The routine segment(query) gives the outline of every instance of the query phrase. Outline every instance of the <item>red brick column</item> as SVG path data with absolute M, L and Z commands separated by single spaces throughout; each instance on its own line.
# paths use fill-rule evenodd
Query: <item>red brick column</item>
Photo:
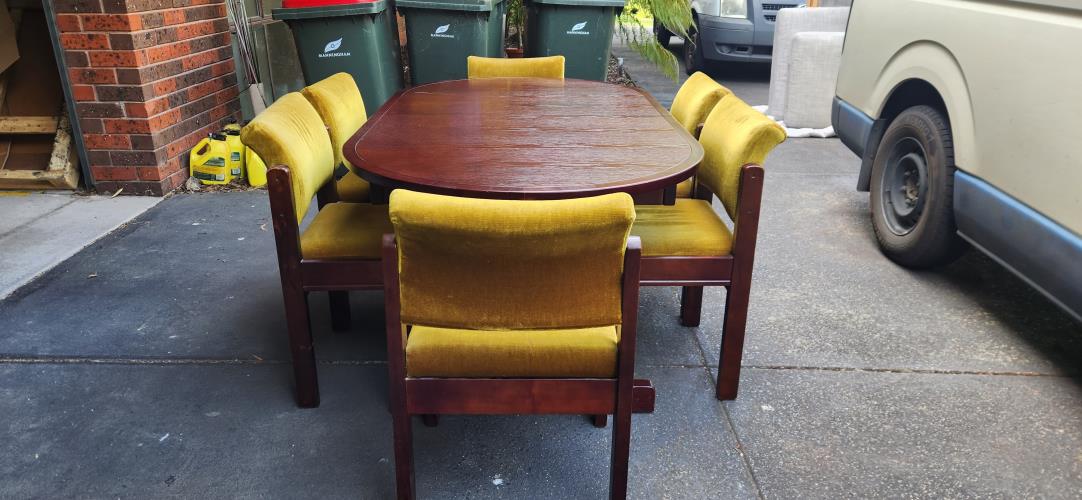
M 225 5 L 221 0 L 53 0 L 62 45 L 94 181 L 98 191 L 113 192 L 124 187 L 124 193 L 161 195 L 175 189 L 187 179 L 187 151 L 203 137 L 239 115 L 238 92 Z

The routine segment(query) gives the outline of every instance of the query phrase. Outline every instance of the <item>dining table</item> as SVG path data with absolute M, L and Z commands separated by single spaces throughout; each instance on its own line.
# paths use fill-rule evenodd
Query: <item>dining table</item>
M 342 152 L 358 175 L 371 183 L 375 202 L 396 188 L 466 197 L 504 199 L 555 199 L 583 197 L 616 192 L 630 193 L 638 203 L 674 204 L 676 184 L 692 176 L 703 156 L 702 146 L 651 95 L 638 88 L 595 81 L 530 78 L 490 78 L 443 81 L 416 86 L 396 93 L 347 141 Z

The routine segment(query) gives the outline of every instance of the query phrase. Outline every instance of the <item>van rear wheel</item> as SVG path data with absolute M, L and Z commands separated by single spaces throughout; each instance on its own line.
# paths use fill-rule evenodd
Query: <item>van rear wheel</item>
M 873 226 L 881 251 L 894 262 L 909 268 L 927 268 L 949 263 L 961 255 L 967 247 L 956 232 L 953 209 L 954 154 L 951 131 L 943 113 L 930 106 L 921 105 L 906 109 L 890 123 L 879 145 L 872 168 L 870 205 Z

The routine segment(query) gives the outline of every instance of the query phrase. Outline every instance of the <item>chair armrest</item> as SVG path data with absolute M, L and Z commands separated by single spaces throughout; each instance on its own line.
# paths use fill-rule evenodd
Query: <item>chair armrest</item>
M 629 382 L 634 372 L 633 366 L 636 341 L 641 255 L 641 239 L 637 236 L 629 236 L 625 248 L 622 290 L 622 323 L 618 351 L 619 368 L 618 379 L 626 376 Z
M 732 253 L 735 259 L 742 261 L 747 260 L 747 265 L 749 269 L 754 255 L 761 204 L 764 175 L 764 170 L 760 165 L 752 164 L 746 164 L 741 168 L 736 217 L 734 221 L 734 241 Z
M 293 197 L 290 169 L 284 165 L 272 165 L 267 171 L 269 201 L 272 214 L 271 218 L 274 232 L 280 270 L 283 280 L 294 272 L 301 258 L 299 225 L 296 216 L 295 201 Z
M 406 377 L 405 356 L 405 331 L 401 322 L 401 308 L 399 288 L 398 261 L 398 253 L 394 234 L 384 234 L 382 241 L 382 259 L 386 330 L 387 339 L 388 367 L 391 387 L 390 396 L 393 409 L 400 404 L 404 407 L 406 402 L 398 400 L 405 397 L 404 390 L 396 390 L 396 384 L 401 383 Z

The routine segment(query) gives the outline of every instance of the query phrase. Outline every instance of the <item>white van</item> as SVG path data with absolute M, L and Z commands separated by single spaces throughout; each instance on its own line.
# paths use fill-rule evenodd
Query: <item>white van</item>
M 870 193 L 873 226 L 882 251 L 898 264 L 919 269 L 944 264 L 959 256 L 970 243 L 1014 272 L 1082 321 L 1082 0 L 854 0 L 850 15 L 833 109 L 833 125 L 843 143 L 863 159 L 857 188 Z
M 704 70 L 708 62 L 751 62 L 770 63 L 772 54 L 774 25 L 779 10 L 804 4 L 807 0 L 690 0 L 694 24 L 689 30 L 683 46 L 683 57 L 687 75 Z M 668 47 L 672 34 L 659 23 L 654 23 L 654 33 L 662 46 Z

